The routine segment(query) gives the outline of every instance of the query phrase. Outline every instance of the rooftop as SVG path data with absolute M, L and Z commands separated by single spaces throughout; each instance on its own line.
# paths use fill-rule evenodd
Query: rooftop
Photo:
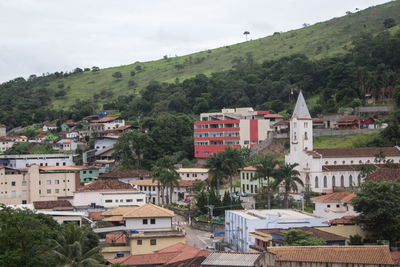
M 104 212 L 99 211 L 101 212 L 89 212 L 88 218 L 93 221 L 99 221 L 104 219 L 104 216 L 101 214 Z
M 188 172 L 193 173 L 191 172 L 196 173 L 208 173 L 209 169 L 205 168 L 180 168 L 176 170 L 178 171 L 176 172 L 180 173 L 182 172 L 184 173 Z
M 133 191 L 137 191 L 137 190 L 133 188 L 130 184 L 122 182 L 118 180 L 97 180 L 89 184 L 78 189 L 77 192 L 83 192 L 110 191 L 127 191 L 129 190 Z
M 331 225 L 352 225 L 356 224 L 355 217 L 356 216 L 343 216 L 342 218 L 338 218 L 327 221 L 328 224 Z
M 276 261 L 307 262 L 339 263 L 358 264 L 393 265 L 394 263 L 388 246 L 311 246 L 309 247 L 269 247 L 268 251 L 276 255 Z
M 118 116 L 111 116 L 109 117 L 104 117 L 98 120 L 94 120 L 91 122 L 98 123 L 103 123 L 110 122 L 121 118 Z
M 214 252 L 210 255 L 203 261 L 202 266 L 239 266 L 243 267 L 247 266 L 251 267 L 255 265 L 259 259 L 264 254 L 258 253 L 248 253 L 226 252 L 222 252 L 216 251 L 218 252 Z
M 133 178 L 140 177 L 151 176 L 152 172 L 151 171 L 143 170 L 137 169 L 139 170 L 130 170 L 116 171 L 108 173 L 101 174 L 99 177 L 99 179 L 109 179 L 128 178 Z
M 373 173 L 369 175 L 366 179 L 368 181 L 400 181 L 400 169 L 394 168 L 381 168 L 379 169 L 378 169 Z
M 268 210 L 264 209 L 266 210 L 231 210 L 228 212 L 232 212 L 240 216 L 244 217 L 248 219 L 258 220 L 261 219 L 265 219 L 267 215 L 279 216 L 279 218 L 284 220 L 287 219 L 287 220 L 294 219 L 307 219 L 314 218 L 316 217 L 311 214 L 306 214 L 298 211 L 287 209 L 274 209 Z
M 33 205 L 36 210 L 41 209 L 47 209 L 64 208 L 68 207 L 72 208 L 72 204 L 67 200 L 55 200 L 51 201 L 35 201 L 34 200 Z
M 319 238 L 323 239 L 327 241 L 335 241 L 344 240 L 347 238 L 342 236 L 323 231 L 312 227 L 294 227 L 296 228 L 282 229 L 256 229 L 257 232 L 260 232 L 268 234 L 272 234 L 272 233 L 280 235 L 284 235 L 284 231 L 285 232 L 292 229 L 304 231 L 312 233 L 311 237 Z
M 162 217 L 172 217 L 174 216 L 174 212 L 170 210 L 160 207 L 156 205 L 152 204 L 149 203 L 140 207 L 138 207 L 132 211 L 124 214 L 123 217 L 128 219 L 131 218 L 136 218 L 151 217 L 155 218 Z
M 343 192 L 336 192 L 328 194 L 315 197 L 311 198 L 313 201 L 322 202 L 346 202 L 346 203 L 350 202 L 352 198 L 356 197 L 356 194 L 352 192 L 345 191 Z
M 125 245 L 126 243 L 126 235 L 124 234 L 118 234 L 120 233 L 115 234 L 109 233 L 111 234 L 106 234 L 106 244 L 115 245 Z
M 396 147 L 368 147 L 364 148 L 344 148 L 322 149 L 314 149 L 314 151 L 321 155 L 325 158 L 336 158 L 341 157 L 339 158 L 353 157 L 357 158 L 362 157 L 373 157 L 381 151 L 383 151 L 383 152 L 386 157 L 399 156 L 400 156 L 400 150 Z
M 311 119 L 311 117 L 306 104 L 305 100 L 301 91 L 300 90 L 296 104 L 292 117 L 296 117 L 301 119 L 308 118 L 306 119 Z

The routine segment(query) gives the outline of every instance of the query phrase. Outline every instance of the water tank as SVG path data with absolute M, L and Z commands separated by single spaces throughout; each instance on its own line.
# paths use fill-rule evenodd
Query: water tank
M 137 234 L 139 232 L 136 230 L 130 230 L 130 234 Z
M 116 254 L 117 258 L 119 258 L 124 257 L 124 253 L 122 252 L 117 252 Z

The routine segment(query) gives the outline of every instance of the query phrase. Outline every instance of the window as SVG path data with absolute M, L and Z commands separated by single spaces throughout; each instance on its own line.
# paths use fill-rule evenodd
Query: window
M 137 202 L 143 202 L 143 199 L 137 199 Z
M 308 122 L 304 122 L 304 128 L 308 128 Z
M 339 208 L 340 206 L 340 204 L 337 204 L 336 207 Z
M 323 179 L 323 184 L 324 188 L 327 188 L 327 178 L 325 175 Z
M 349 178 L 349 186 L 353 186 L 353 182 L 352 175 L 350 175 Z
M 319 187 L 319 183 L 318 176 L 316 176 L 315 179 L 315 188 L 318 188 Z
M 11 184 L 12 186 L 16 186 L 16 182 L 14 181 L 12 181 Z
M 295 142 L 297 139 L 297 135 L 295 131 L 294 134 L 294 138 L 293 136 Z
M 46 193 L 49 194 L 51 194 L 51 189 L 47 189 Z
M 156 245 L 156 239 L 151 239 L 150 241 L 150 245 Z
M 327 162 L 326 160 L 325 165 L 328 165 L 328 161 Z
M 12 198 L 16 198 L 16 191 L 14 190 L 12 191 L 11 192 L 11 196 Z
M 26 195 L 27 193 L 27 191 L 26 190 L 22 190 L 21 193 L 21 195 Z
M 147 219 L 143 219 L 143 224 L 148 224 L 148 220 Z
M 345 161 L 343 159 L 342 164 L 345 164 Z
M 248 145 L 249 143 L 248 139 L 247 141 L 246 139 L 244 142 L 244 145 Z
M 26 200 L 22 200 L 22 204 L 27 204 L 27 201 Z
M 58 194 L 59 193 L 59 189 L 55 189 L 55 193 Z
M 243 184 L 242 188 L 243 186 L 243 193 L 245 193 L 245 184 Z
M 114 201 L 110 200 L 105 200 L 105 203 L 112 203 Z
M 336 186 L 335 185 L 335 176 L 332 176 L 332 187 Z
M 26 186 L 27 185 L 27 181 L 23 180 L 22 182 L 22 186 Z
M 126 202 L 133 202 L 133 199 L 126 199 Z
M 41 190 L 39 190 L 39 194 L 41 194 Z
M 150 224 L 155 224 L 156 223 L 156 219 L 155 218 L 151 218 L 153 219 L 150 219 Z
M 63 162 L 63 166 L 66 166 L 66 164 L 67 163 Z
M 246 188 L 247 186 L 247 190 L 249 190 L 249 184 L 247 184 Z
M 187 173 L 187 177 L 189 177 L 189 173 Z
M 330 208 L 330 205 L 328 203 L 327 208 Z
M 123 199 L 120 199 L 121 204 L 123 201 Z
M 258 189 L 256 184 L 255 187 L 255 193 L 258 193 Z
M 334 161 L 334 165 L 338 164 L 337 163 L 337 161 Z
M 46 180 L 46 184 L 49 185 L 51 185 L 51 180 Z
M 361 182 L 361 174 L 359 174 L 358 177 L 358 186 L 360 186 Z
M 249 180 L 249 173 L 246 173 L 246 179 Z
M 341 176 L 340 185 L 342 187 L 344 187 L 344 176 L 343 175 Z
M 137 240 L 137 245 L 142 245 L 142 240 Z
M 55 180 L 55 184 L 59 184 L 59 180 Z
M 57 161 L 56 166 L 59 166 L 59 163 Z
M 83 174 L 86 174 L 86 171 L 83 171 Z

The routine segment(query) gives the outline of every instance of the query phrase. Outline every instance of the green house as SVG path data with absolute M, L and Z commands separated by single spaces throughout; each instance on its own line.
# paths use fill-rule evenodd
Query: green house
M 89 166 L 85 169 L 80 170 L 80 181 L 83 183 L 97 180 L 97 179 L 99 175 L 99 170 L 100 169 Z
M 68 131 L 70 127 L 64 122 L 61 126 L 61 131 L 64 132 L 68 132 Z
M 256 167 L 252 166 L 248 166 L 241 169 L 240 168 L 241 189 L 241 193 L 246 194 L 257 194 L 259 191 L 260 186 L 260 182 L 258 178 L 255 178 L 256 174 Z M 261 180 L 262 184 L 261 186 L 265 187 L 267 183 L 267 178 L 264 178 Z M 273 183 L 273 179 L 271 178 L 271 179 Z

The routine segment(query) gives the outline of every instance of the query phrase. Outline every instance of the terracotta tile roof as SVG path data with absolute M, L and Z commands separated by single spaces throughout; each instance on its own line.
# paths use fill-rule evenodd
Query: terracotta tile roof
M 368 147 L 366 148 L 345 148 L 323 149 L 314 149 L 314 151 L 321 155 L 325 158 L 331 158 L 342 157 L 340 158 L 349 157 L 373 157 L 382 150 L 385 156 L 387 157 L 396 156 L 400 156 L 400 150 L 396 147 Z
M 306 151 L 307 154 L 313 156 L 313 158 L 321 158 L 321 155 L 314 151 Z
M 107 261 L 113 264 L 119 263 L 122 265 L 136 265 L 134 266 L 165 264 L 161 266 L 193 266 L 191 262 L 197 258 L 204 258 L 211 254 L 207 251 L 196 248 L 182 243 L 178 243 L 150 254 L 133 255 L 118 259 L 112 259 Z M 188 265 L 180 265 L 184 263 Z
M 121 216 L 125 214 L 129 213 L 138 208 L 139 207 L 127 206 L 120 206 L 122 207 L 117 207 L 104 212 L 102 212 L 102 216 L 116 216 L 120 215 Z
M 343 192 L 336 192 L 328 194 L 315 197 L 311 198 L 311 200 L 321 202 L 350 202 L 352 198 L 356 197 L 356 194 L 352 192 L 345 191 Z
M 121 118 L 118 116 L 111 116 L 109 117 L 104 117 L 98 120 L 94 120 L 91 122 L 100 123 L 105 123 L 110 122 Z
M 104 219 L 104 216 L 101 214 L 104 212 L 89 212 L 88 218 L 93 221 L 99 221 Z
M 391 256 L 395 264 L 400 265 L 400 251 L 393 251 L 395 252 L 391 252 Z
M 246 166 L 248 167 L 241 168 L 238 170 L 249 171 L 256 171 L 257 170 L 256 167 L 252 166 Z
M 387 181 L 391 180 L 396 181 L 400 181 L 400 169 L 394 168 L 382 168 L 378 169 L 373 173 L 369 175 L 366 179 L 368 182 L 368 180 L 373 181 Z
M 258 231 L 269 234 L 273 233 L 276 234 L 284 236 L 284 232 L 285 232 L 291 229 L 300 230 L 310 232 L 312 233 L 312 237 L 324 239 L 326 241 L 337 241 L 346 240 L 346 237 L 330 233 L 325 231 L 310 227 L 293 227 L 295 228 L 283 229 L 256 229 L 256 231 Z
M 102 220 L 104 221 L 113 222 L 122 222 L 123 220 L 123 216 L 119 215 L 117 216 L 112 216 L 106 217 Z
M 178 180 L 179 186 L 182 187 L 193 187 L 193 181 L 189 180 Z
M 280 121 L 274 124 L 274 126 L 279 126 L 280 125 L 285 126 L 289 126 L 290 124 L 291 123 L 287 120 L 283 120 L 281 121 Z
M 56 200 L 52 201 L 35 201 L 34 200 L 33 205 L 36 210 L 39 209 L 51 209 L 63 207 L 71 207 L 72 209 L 72 204 L 67 200 Z
M 283 118 L 283 116 L 279 114 L 268 114 L 263 116 L 265 117 L 263 118 Z
M 323 119 L 321 118 L 312 118 L 313 123 L 323 123 Z
M 99 179 L 112 179 L 125 178 L 129 178 L 142 177 L 151 176 L 152 172 L 150 171 L 145 170 L 141 170 L 137 169 L 139 170 L 132 170 L 114 171 L 115 172 L 101 174 L 99 177 Z
M 356 223 L 355 219 L 354 221 L 355 216 L 343 216 L 345 217 L 333 219 L 326 222 L 330 225 L 355 225 Z
M 174 216 L 174 212 L 170 210 L 157 206 L 153 204 L 149 203 L 140 207 L 138 207 L 134 210 L 131 212 L 127 213 L 123 215 L 124 219 L 128 218 L 133 218 L 154 217 L 172 217 Z
M 89 184 L 78 189 L 77 192 L 82 192 L 101 191 L 137 191 L 137 190 L 133 188 L 130 184 L 122 182 L 118 180 L 97 180 Z
M 58 125 L 54 124 L 45 124 L 45 126 L 50 127 L 55 127 Z
M 323 165 L 322 168 L 322 170 L 327 172 L 334 171 L 357 171 L 360 165 Z
M 369 264 L 374 265 L 385 264 L 390 265 L 394 264 L 393 260 L 391 257 L 389 248 L 385 246 L 325 246 L 315 247 L 269 247 L 268 251 L 276 255 L 276 261 L 293 262 L 311 262 L 334 263 L 363 264 Z
M 114 234 L 110 233 L 112 234 L 106 234 L 106 244 L 117 245 L 125 245 L 126 243 L 126 235 L 124 234 Z

